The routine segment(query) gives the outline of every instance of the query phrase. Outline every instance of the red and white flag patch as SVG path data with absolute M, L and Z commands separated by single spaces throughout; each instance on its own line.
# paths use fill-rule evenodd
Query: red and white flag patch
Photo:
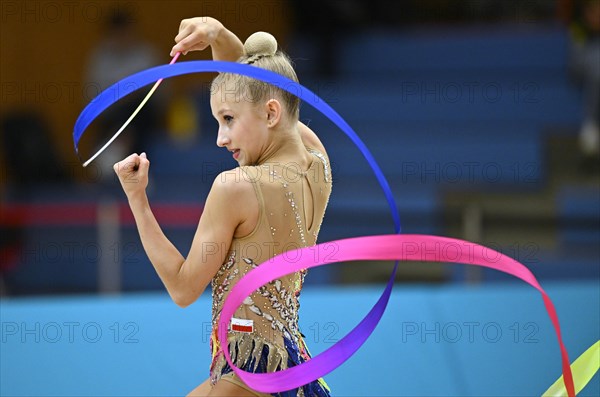
M 231 331 L 241 332 L 248 333 L 252 333 L 253 331 L 253 320 L 242 319 L 232 318 L 231 321 Z

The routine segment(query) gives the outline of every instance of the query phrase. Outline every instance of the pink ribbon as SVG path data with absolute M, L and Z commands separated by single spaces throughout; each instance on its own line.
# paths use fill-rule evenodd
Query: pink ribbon
M 300 387 L 317 379 L 334 370 L 358 350 L 371 333 L 383 313 L 387 299 L 381 300 L 357 327 L 332 347 L 303 364 L 274 373 L 260 374 L 243 371 L 233 364 L 228 348 L 227 335 L 228 325 L 237 308 L 242 304 L 243 300 L 261 286 L 278 278 L 301 270 L 338 262 L 361 260 L 391 260 L 460 263 L 491 268 L 514 276 L 528 283 L 540 292 L 545 306 L 556 332 L 562 358 L 562 370 L 569 397 L 575 397 L 573 381 L 567 352 L 563 343 L 558 318 L 554 305 L 529 269 L 517 261 L 494 250 L 480 245 L 462 240 L 438 236 L 422 235 L 399 235 L 399 234 L 361 237 L 338 240 L 296 250 L 274 257 L 252 270 L 235 285 L 225 301 L 220 317 L 218 337 L 227 361 L 236 374 L 250 387 L 263 393 L 275 393 Z M 297 258 L 292 262 L 285 259 L 290 257 Z

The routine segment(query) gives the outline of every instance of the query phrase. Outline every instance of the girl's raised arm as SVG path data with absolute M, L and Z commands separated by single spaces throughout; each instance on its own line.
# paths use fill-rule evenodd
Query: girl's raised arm
M 236 35 L 224 27 L 222 23 L 215 19 L 210 17 L 196 17 L 182 20 L 178 34 L 175 38 L 176 45 L 171 49 L 171 56 L 174 56 L 176 52 L 181 52 L 185 55 L 190 51 L 200 51 L 205 49 L 210 45 L 212 52 L 213 60 L 231 61 L 234 62 L 243 55 L 243 44 Z

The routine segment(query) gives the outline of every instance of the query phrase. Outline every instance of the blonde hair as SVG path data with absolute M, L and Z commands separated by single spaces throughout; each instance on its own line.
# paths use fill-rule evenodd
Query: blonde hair
M 283 106 L 291 117 L 297 120 L 299 116 L 300 101 L 298 97 L 282 89 L 262 81 L 242 75 L 227 73 L 221 73 L 212 81 L 211 92 L 216 93 L 219 89 L 233 85 L 233 91 L 227 90 L 225 94 L 235 94 L 236 101 L 245 100 L 255 103 L 263 102 L 274 97 L 281 100 Z M 298 83 L 298 78 L 289 58 L 285 53 L 277 50 L 277 41 L 271 34 L 264 32 L 256 32 L 249 37 L 244 44 L 244 55 L 236 62 L 262 68 L 284 76 L 293 81 Z

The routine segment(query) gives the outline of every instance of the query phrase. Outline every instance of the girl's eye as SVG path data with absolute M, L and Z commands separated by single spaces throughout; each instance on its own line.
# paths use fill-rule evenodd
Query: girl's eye
M 227 123 L 231 122 L 233 119 L 233 117 L 228 115 L 224 115 L 226 116 L 223 116 L 224 121 Z

